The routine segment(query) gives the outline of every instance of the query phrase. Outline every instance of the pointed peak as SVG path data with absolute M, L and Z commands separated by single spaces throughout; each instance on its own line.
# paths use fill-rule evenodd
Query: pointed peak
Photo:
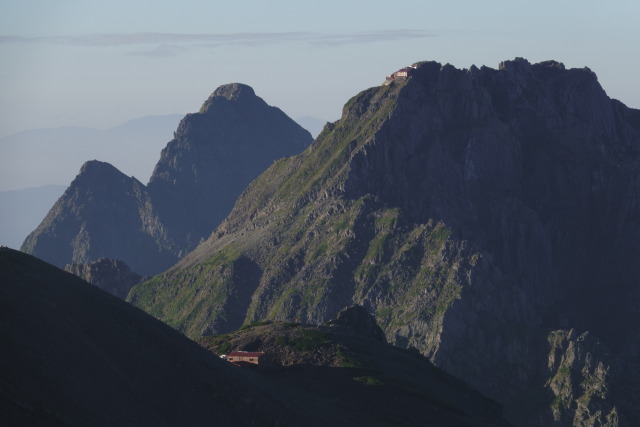
M 215 101 L 218 98 L 224 98 L 229 101 L 238 102 L 245 102 L 257 98 L 253 89 L 247 85 L 239 83 L 231 83 L 219 86 L 205 102 L 201 108 L 199 113 L 204 113 L 208 111 L 210 107 Z
M 133 177 L 129 177 L 114 166 L 106 162 L 95 160 L 84 162 L 78 174 L 72 182 L 71 186 L 79 185 L 83 186 L 102 185 L 108 185 L 105 183 L 124 182 L 132 181 L 139 182 Z
M 87 161 L 82 165 L 79 173 L 80 175 L 93 173 L 114 172 L 121 172 L 119 170 L 109 163 L 101 161 L 95 160 Z
M 253 89 L 249 86 L 244 84 L 238 83 L 229 83 L 231 84 L 226 84 L 219 87 L 214 91 L 213 96 L 222 96 L 230 100 L 240 99 L 246 97 L 254 97 L 255 93 Z

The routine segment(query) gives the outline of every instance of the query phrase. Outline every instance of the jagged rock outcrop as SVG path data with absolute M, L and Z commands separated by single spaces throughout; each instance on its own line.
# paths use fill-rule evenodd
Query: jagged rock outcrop
M 337 318 L 326 323 L 326 325 L 340 328 L 353 334 L 386 343 L 386 339 L 384 333 L 377 323 L 374 316 L 363 307 L 357 304 L 345 308 L 338 313 Z
M 101 258 L 88 264 L 70 264 L 66 265 L 64 270 L 73 274 L 81 278 L 91 284 L 119 298 L 124 299 L 126 298 L 131 288 L 142 281 L 143 277 L 132 271 L 123 261 L 104 258 Z
M 203 241 L 230 211 L 236 199 L 249 183 L 277 159 L 299 153 L 311 142 L 311 135 L 277 108 L 268 105 L 248 86 L 236 83 L 219 87 L 204 104 L 199 113 L 189 114 L 181 121 L 172 141 L 164 149 L 147 186 L 121 173 L 109 164 L 95 161 L 87 162 L 65 193 L 57 202 L 37 229 L 28 236 L 21 249 L 59 267 L 72 263 L 88 263 L 102 257 L 124 260 L 135 272 L 143 275 L 156 274 L 168 268 Z
M 433 62 L 419 63 L 409 78 L 364 91 L 347 102 L 340 120 L 326 127 L 310 148 L 300 155 L 277 162 L 249 186 L 231 213 L 206 242 L 166 273 L 132 289 L 129 300 L 191 336 L 234 330 L 244 323 L 265 318 L 321 323 L 333 318 L 341 308 L 357 302 L 374 313 L 389 342 L 405 347 L 415 346 L 435 363 L 505 405 L 507 415 L 516 425 L 544 425 L 554 397 L 547 384 L 548 331 L 574 328 L 597 336 L 615 356 L 610 369 L 638 378 L 639 333 L 633 328 L 619 328 L 639 321 L 640 270 L 640 112 L 609 98 L 590 69 L 567 69 L 555 60 L 534 64 L 519 58 L 501 63 L 499 69 L 473 67 L 463 70 Z M 622 419 L 640 423 L 640 412 L 636 404 L 640 382 L 618 377 L 606 399 Z
M 547 385 L 554 395 L 554 399 L 551 405 L 553 420 L 564 425 L 583 426 L 600 426 L 607 427 L 620 425 L 616 407 L 608 401 L 609 385 L 612 381 L 611 376 L 610 356 L 599 340 L 587 332 L 577 336 L 575 329 L 554 331 L 550 333 L 548 338 L 551 349 L 548 363 L 549 371 L 551 375 Z

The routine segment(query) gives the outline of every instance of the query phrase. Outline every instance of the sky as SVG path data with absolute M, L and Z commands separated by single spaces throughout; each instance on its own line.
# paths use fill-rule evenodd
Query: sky
M 360 91 L 381 83 L 387 74 L 419 60 L 433 60 L 466 69 L 473 64 L 497 68 L 500 61 L 522 56 L 532 62 L 555 59 L 570 67 L 590 67 L 608 94 L 631 107 L 640 108 L 640 54 L 640 2 L 636 0 L 540 0 L 534 1 L 504 0 L 416 0 L 394 1 L 328 0 L 311 2 L 300 0 L 169 1 L 103 0 L 0 0 L 0 137 L 26 129 L 71 126 L 105 129 L 142 116 L 194 112 L 218 85 L 237 81 L 248 84 L 269 104 L 277 106 L 294 118 L 310 116 L 329 121 L 338 119 L 344 102 Z

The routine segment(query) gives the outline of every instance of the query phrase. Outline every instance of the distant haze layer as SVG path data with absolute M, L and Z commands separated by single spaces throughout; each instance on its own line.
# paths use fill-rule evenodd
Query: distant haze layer
M 20 190 L 0 192 L 0 245 L 7 246 L 14 249 L 19 249 L 27 235 L 36 228 L 56 201 L 63 193 L 66 187 L 61 185 L 49 185 L 47 186 L 37 187 Z
M 15 190 L 52 184 L 61 185 L 68 185 L 76 175 L 84 162 L 95 159 L 109 162 L 128 175 L 132 175 L 143 182 L 147 181 L 159 156 L 160 151 L 172 137 L 182 116 L 181 114 L 149 116 L 130 121 L 120 126 L 104 130 L 72 127 L 62 128 L 29 130 L 0 138 L 0 191 Z
M 0 138 L 0 191 L 19 190 L 48 185 L 68 185 L 76 175 L 84 162 L 91 160 L 98 160 L 110 163 L 129 176 L 134 176 L 143 183 L 147 182 L 159 157 L 160 152 L 172 137 L 183 115 L 148 116 L 132 120 L 122 125 L 104 130 L 76 127 L 27 130 Z M 305 116 L 295 120 L 315 137 L 320 133 L 326 121 L 318 118 Z

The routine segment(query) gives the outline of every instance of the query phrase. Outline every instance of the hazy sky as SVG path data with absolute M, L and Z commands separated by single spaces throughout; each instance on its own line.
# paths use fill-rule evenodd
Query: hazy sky
M 539 0 L 535 1 L 501 0 L 314 1 L 264 0 L 249 1 L 21 0 L 0 0 L 0 136 L 30 128 L 67 126 L 110 127 L 144 115 L 194 112 L 218 85 L 237 81 L 252 85 L 258 95 L 293 117 L 312 116 L 327 120 L 338 119 L 342 105 L 358 91 L 380 83 L 388 73 L 418 60 L 434 60 L 466 68 L 472 64 L 496 67 L 501 60 L 522 56 L 534 62 L 555 58 L 569 67 L 590 66 L 609 95 L 640 109 L 640 47 L 640 0 Z

